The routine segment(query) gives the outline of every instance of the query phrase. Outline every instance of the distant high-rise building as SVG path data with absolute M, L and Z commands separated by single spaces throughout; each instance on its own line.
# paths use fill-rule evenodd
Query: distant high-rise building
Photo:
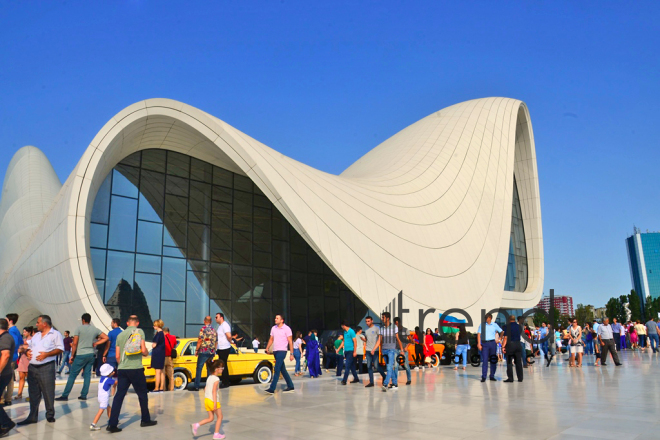
M 554 308 L 558 309 L 561 315 L 575 316 L 574 315 L 573 300 L 571 296 L 567 296 L 554 296 Z M 544 310 L 548 313 L 550 310 L 550 297 L 544 295 L 536 307 Z
M 642 233 L 638 228 L 634 228 L 634 234 L 626 239 L 626 244 L 630 270 L 632 287 L 639 296 L 643 310 L 645 305 L 646 299 L 649 296 L 655 299 L 660 296 L 660 232 L 650 232 Z

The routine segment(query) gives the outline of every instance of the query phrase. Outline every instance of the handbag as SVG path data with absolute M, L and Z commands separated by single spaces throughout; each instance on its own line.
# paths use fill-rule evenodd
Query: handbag
M 168 344 L 170 348 L 171 354 L 170 356 L 173 360 L 177 358 L 178 355 L 174 347 L 171 346 L 171 343 L 169 343 L 169 335 L 168 335 L 166 336 L 165 337 L 166 343 Z

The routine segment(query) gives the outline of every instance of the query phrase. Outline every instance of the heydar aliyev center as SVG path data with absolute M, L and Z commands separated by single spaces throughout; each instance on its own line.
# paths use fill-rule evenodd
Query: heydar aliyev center
M 176 336 L 195 336 L 206 315 L 222 311 L 236 331 L 249 337 L 267 337 L 274 313 L 283 313 L 294 331 L 336 329 L 342 318 L 358 324 L 368 314 L 378 315 L 401 297 L 408 327 L 417 325 L 419 310 L 436 309 L 426 316 L 425 326 L 436 328 L 438 313 L 451 308 L 465 308 L 477 322 L 482 309 L 535 307 L 543 290 L 544 267 L 540 201 L 534 140 L 529 113 L 524 102 L 506 98 L 484 98 L 456 104 L 421 119 L 374 148 L 339 175 L 327 174 L 283 155 L 198 108 L 168 99 L 148 99 L 125 108 L 106 123 L 89 145 L 66 181 L 61 184 L 47 158 L 35 147 L 20 148 L 11 161 L 5 177 L 0 204 L 0 313 L 17 312 L 24 326 L 44 312 L 62 329 L 75 326 L 83 312 L 90 312 L 96 325 L 107 326 L 113 316 L 123 320 L 135 312 L 146 329 L 160 317 Z

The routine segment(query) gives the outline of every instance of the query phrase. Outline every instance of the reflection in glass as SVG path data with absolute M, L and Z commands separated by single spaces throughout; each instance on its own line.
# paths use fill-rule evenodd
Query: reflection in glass
M 153 172 L 154 171 L 143 170 L 141 173 L 140 182 L 139 209 L 138 217 L 142 220 L 148 220 L 154 222 L 162 222 L 164 207 L 164 197 L 163 199 L 165 177 L 164 174 Z
M 184 337 L 185 315 L 185 303 L 181 302 L 161 301 L 160 305 L 161 309 L 160 319 L 164 321 L 165 325 L 170 328 L 170 334 L 180 337 Z M 192 337 L 197 335 L 188 335 Z
M 138 228 L 137 251 L 144 253 L 161 255 L 162 245 L 163 228 L 162 224 L 154 223 L 143 221 L 138 221 Z
M 526 290 L 528 278 L 528 265 L 526 251 L 526 246 L 521 205 L 517 188 L 517 183 L 514 175 L 512 213 L 509 256 L 504 290 L 509 291 L 523 292 Z
M 209 299 L 207 294 L 208 290 L 208 273 L 202 272 L 195 272 L 189 271 L 188 275 L 186 297 L 186 322 L 193 323 L 202 324 L 205 316 L 207 316 L 209 312 Z
M 160 284 L 161 279 L 160 275 L 143 273 L 136 273 L 135 276 L 134 289 L 134 293 L 141 291 L 144 297 L 150 313 L 150 316 L 157 317 L 160 315 Z
M 110 191 L 112 179 L 112 171 L 103 182 L 98 191 L 94 201 L 91 218 L 92 222 L 107 224 L 109 219 L 110 197 Z
M 112 196 L 111 201 L 108 246 L 109 249 L 129 251 L 135 251 L 136 226 L 137 214 L 137 200 L 118 196 Z
M 167 157 L 167 173 L 171 175 L 187 178 L 189 177 L 190 167 L 190 157 L 183 154 L 178 153 L 174 152 L 168 152 Z
M 137 198 L 138 194 L 139 168 L 122 165 L 117 165 L 113 171 L 112 188 L 112 195 L 119 195 L 132 198 Z
M 90 247 L 106 248 L 107 246 L 108 226 L 106 225 L 95 223 L 90 223 Z
M 161 257 L 152 255 L 136 254 L 135 270 L 141 272 L 155 273 L 160 274 L 161 270 Z
M 92 261 L 92 266 L 95 278 L 104 280 L 105 276 L 106 251 L 102 249 L 96 249 L 92 248 L 90 250 Z M 103 292 L 102 290 L 99 292 Z
M 105 298 L 106 303 L 113 293 L 123 282 L 127 282 L 130 290 L 133 283 L 134 258 L 134 254 L 125 252 L 108 251 L 107 256 Z M 95 258 L 93 254 L 91 258 Z
M 163 273 L 162 286 L 162 300 L 178 300 L 185 301 L 185 288 L 186 266 L 186 261 L 182 259 L 178 259 L 163 257 L 162 266 Z

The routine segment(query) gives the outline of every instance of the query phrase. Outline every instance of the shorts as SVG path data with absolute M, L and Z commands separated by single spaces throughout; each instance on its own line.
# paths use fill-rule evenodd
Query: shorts
M 100 408 L 100 409 L 104 410 L 108 408 L 109 402 L 109 395 L 105 394 L 107 395 L 99 396 L 98 395 L 98 400 Z
M 583 346 L 581 345 L 571 345 L 570 348 L 570 353 L 573 354 L 583 353 Z
M 205 398 L 204 402 L 206 411 L 214 411 L 215 409 L 219 409 L 222 407 L 221 406 L 220 402 L 217 402 L 217 406 L 214 410 L 213 405 L 213 400 L 206 398 Z

